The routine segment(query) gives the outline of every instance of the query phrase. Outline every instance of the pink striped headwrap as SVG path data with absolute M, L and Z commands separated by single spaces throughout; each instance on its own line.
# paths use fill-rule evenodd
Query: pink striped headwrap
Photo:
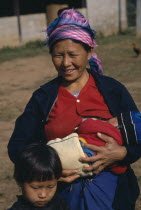
M 68 39 L 72 39 L 80 41 L 91 47 L 96 47 L 97 45 L 96 41 L 95 40 L 95 36 L 96 32 L 92 29 L 91 28 L 88 21 L 82 14 L 77 11 L 73 9 L 66 9 L 59 13 L 58 18 L 57 18 L 49 25 L 47 29 L 48 39 L 47 44 L 49 47 L 50 48 L 57 40 Z M 97 57 L 96 53 L 93 53 L 92 56 L 89 61 L 90 66 L 91 70 L 93 70 L 101 74 L 103 73 L 101 62 Z

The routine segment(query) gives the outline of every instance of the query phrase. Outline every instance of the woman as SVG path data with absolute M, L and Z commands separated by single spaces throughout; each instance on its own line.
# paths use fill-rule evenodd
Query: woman
M 138 137 L 135 134 L 135 127 L 132 123 L 133 117 L 130 112 L 137 114 L 138 110 L 132 98 L 123 85 L 111 78 L 102 75 L 102 71 L 101 62 L 97 59 L 96 54 L 93 54 L 93 50 L 96 45 L 95 38 L 95 32 L 91 29 L 87 20 L 78 12 L 72 9 L 67 9 L 59 12 L 59 17 L 47 28 L 48 38 L 48 44 L 52 58 L 53 63 L 57 71 L 59 76 L 34 92 L 32 97 L 27 105 L 23 114 L 17 119 L 14 132 L 13 133 L 8 146 L 9 155 L 12 161 L 15 161 L 17 152 L 21 150 L 26 145 L 32 143 L 35 139 L 39 142 L 46 142 L 55 138 L 62 138 L 74 132 L 75 128 L 79 126 L 83 119 L 95 117 L 110 119 L 116 127 L 120 123 L 121 130 L 124 142 L 124 146 L 118 145 L 114 139 L 101 133 L 97 134 L 100 139 L 107 143 L 100 147 L 88 144 L 84 146 L 94 151 L 98 154 L 90 157 L 80 159 L 80 161 L 87 163 L 92 163 L 85 170 L 93 173 L 93 177 L 83 179 L 77 174 L 77 170 L 64 170 L 60 179 L 60 188 L 62 196 L 68 201 L 71 210 L 94 209 L 99 210 L 104 209 L 133 210 L 139 193 L 139 190 L 136 178 L 130 166 L 130 164 L 139 159 L 141 155 L 141 146 L 136 141 Z M 106 169 L 107 166 L 116 162 L 129 167 L 125 173 L 118 175 L 113 174 Z M 86 69 L 88 59 L 90 63 L 90 69 Z

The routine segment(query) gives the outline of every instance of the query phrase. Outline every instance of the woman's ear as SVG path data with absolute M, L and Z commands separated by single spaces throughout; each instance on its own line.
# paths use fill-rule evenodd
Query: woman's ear
M 88 61 L 90 59 L 94 51 L 94 47 L 92 47 L 90 51 L 88 53 Z

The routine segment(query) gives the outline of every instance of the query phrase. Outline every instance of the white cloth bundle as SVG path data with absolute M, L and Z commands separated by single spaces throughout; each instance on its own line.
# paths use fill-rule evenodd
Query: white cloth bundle
M 62 138 L 57 138 L 48 142 L 47 144 L 52 147 L 56 150 L 61 160 L 63 169 L 77 169 L 78 171 L 77 175 L 78 174 L 80 174 L 82 176 L 89 176 L 94 174 L 91 172 L 85 172 L 82 170 L 84 166 L 90 166 L 86 163 L 81 163 L 79 160 L 80 157 L 86 157 L 84 153 L 79 140 L 78 135 L 77 133 L 73 133 L 69 135 L 61 139 Z

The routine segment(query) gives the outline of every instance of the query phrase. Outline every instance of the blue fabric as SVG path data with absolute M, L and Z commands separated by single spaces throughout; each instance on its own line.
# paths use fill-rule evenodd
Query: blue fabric
M 81 146 L 84 152 L 85 153 L 86 153 L 88 157 L 95 156 L 95 153 L 91 150 L 83 146 L 82 142 L 80 141 Z M 94 162 L 90 162 L 92 163 L 88 163 L 92 165 Z M 97 168 L 93 170 L 94 171 L 98 170 L 97 169 Z
M 131 112 L 132 121 L 134 125 L 134 130 L 135 128 L 138 143 L 141 143 L 141 113 L 137 112 Z
M 113 210 L 112 206 L 117 185 L 117 181 L 118 177 L 110 172 L 101 172 L 100 174 L 96 175 L 93 177 L 85 178 L 81 178 L 72 183 L 71 186 L 67 187 L 61 194 L 63 197 L 67 202 L 69 206 L 70 210 Z
M 83 146 L 82 142 L 80 141 L 81 146 L 84 152 L 85 153 L 89 156 L 87 157 L 95 156 L 95 153 L 91 150 Z

